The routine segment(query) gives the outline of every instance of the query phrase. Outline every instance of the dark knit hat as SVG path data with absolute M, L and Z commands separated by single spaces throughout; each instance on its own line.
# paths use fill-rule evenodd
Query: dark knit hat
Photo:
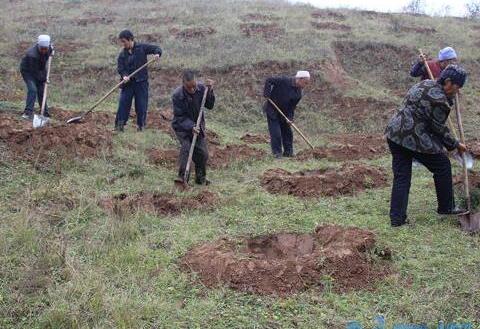
M 458 85 L 460 88 L 463 87 L 466 81 L 468 75 L 465 69 L 460 66 L 456 64 L 451 64 L 446 67 L 442 72 L 438 80 L 438 82 L 442 85 L 444 85 L 446 80 L 450 80 L 453 84 Z

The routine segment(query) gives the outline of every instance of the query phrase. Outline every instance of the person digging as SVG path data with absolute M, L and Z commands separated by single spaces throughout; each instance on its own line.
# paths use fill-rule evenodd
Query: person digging
M 412 160 L 415 159 L 433 173 L 438 204 L 437 212 L 441 215 L 460 215 L 467 211 L 455 207 L 453 191 L 451 163 L 444 149 L 450 151 L 457 150 L 461 154 L 467 151 L 466 146 L 453 137 L 450 130 L 446 124 L 456 93 L 464 86 L 467 76 L 466 70 L 457 65 L 449 65 L 442 72 L 438 80 L 425 80 L 413 86 L 407 93 L 402 106 L 390 120 L 387 126 L 385 133 L 390 151 L 392 155 L 392 168 L 394 176 L 391 196 L 390 217 L 392 227 L 398 227 L 407 223 L 407 210 L 412 171 Z
M 125 30 L 120 33 L 118 38 L 124 49 L 119 54 L 117 62 L 118 72 L 121 78 L 125 82 L 121 87 L 120 99 L 115 121 L 115 130 L 120 132 L 124 131 L 124 127 L 127 123 L 129 117 L 133 99 L 135 99 L 135 108 L 137 119 L 137 131 L 144 131 L 146 124 L 148 105 L 148 91 L 149 87 L 148 78 L 148 71 L 147 66 L 131 77 L 128 76 L 139 68 L 147 63 L 147 55 L 153 55 L 157 58 L 161 57 L 162 51 L 160 47 L 153 45 L 136 42 L 133 34 L 130 30 Z
M 26 105 L 22 117 L 27 120 L 32 120 L 34 111 L 35 102 L 36 98 L 41 108 L 46 82 L 47 84 L 47 64 L 50 56 L 52 55 L 53 49 L 50 36 L 46 35 L 40 35 L 35 45 L 28 49 L 21 61 L 20 66 L 20 72 L 25 83 L 27 91 L 26 100 Z M 43 115 L 46 117 L 50 117 L 47 104 L 45 107 Z
M 174 116 L 172 122 L 172 127 L 180 143 L 179 164 L 178 178 L 174 182 L 186 185 L 188 181 L 189 171 L 186 173 L 190 150 L 192 146 L 192 140 L 194 143 L 192 157 L 195 167 L 195 183 L 199 185 L 209 185 L 210 181 L 206 177 L 206 169 L 208 157 L 208 151 L 205 130 L 205 120 L 203 114 L 202 102 L 206 109 L 213 109 L 215 102 L 215 97 L 213 89 L 213 80 L 206 79 L 205 84 L 198 83 L 194 71 L 188 70 L 183 73 L 182 81 L 183 85 L 177 88 L 172 95 L 173 111 Z
M 457 63 L 457 55 L 455 50 L 451 47 L 447 47 L 439 51 L 438 58 L 432 60 L 426 61 L 435 79 L 439 78 L 441 73 L 448 65 Z M 430 79 L 428 71 L 425 65 L 425 60 L 422 53 L 419 58 L 417 62 L 412 66 L 410 73 L 411 77 L 421 77 L 422 80 L 426 80 Z
M 272 153 L 276 159 L 280 159 L 282 156 L 287 157 L 294 157 L 293 142 L 293 133 L 289 121 L 293 122 L 295 109 L 302 97 L 302 91 L 310 83 L 310 75 L 308 71 L 298 71 L 294 77 L 287 76 L 271 77 L 266 79 L 264 87 L 264 97 L 267 99 L 263 107 L 264 112 L 266 114 Z M 275 104 L 288 120 L 278 113 Z

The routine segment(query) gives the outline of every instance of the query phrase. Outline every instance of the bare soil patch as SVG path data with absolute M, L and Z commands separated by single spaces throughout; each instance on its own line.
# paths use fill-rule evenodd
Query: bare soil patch
M 245 22 L 256 21 L 270 21 L 278 18 L 278 17 L 271 14 L 253 13 L 248 13 L 248 14 L 241 16 L 240 19 Z
M 195 39 L 203 38 L 209 35 L 216 33 L 216 29 L 212 27 L 206 26 L 208 27 L 192 27 L 184 29 L 180 29 L 175 27 L 170 28 L 169 31 L 171 35 L 175 36 L 175 38 L 184 40 Z
M 268 134 L 261 134 L 251 133 L 247 133 L 240 138 L 243 142 L 244 142 L 248 144 L 266 144 L 270 142 L 270 138 Z
M 199 209 L 209 209 L 217 203 L 218 199 L 216 194 L 207 190 L 204 190 L 195 195 L 182 196 L 171 193 L 161 193 L 141 192 L 132 194 L 124 193 L 108 198 L 102 199 L 99 204 L 102 208 L 115 215 L 120 217 L 132 214 L 140 210 L 155 214 L 166 215 L 177 215 L 186 210 Z
M 210 288 L 225 285 L 236 290 L 257 294 L 285 296 L 314 287 L 322 289 L 327 285 L 332 285 L 336 293 L 362 289 L 372 289 L 374 285 L 392 272 L 386 262 L 372 256 L 376 246 L 375 234 L 370 231 L 353 227 L 348 228 L 335 225 L 320 225 L 311 234 L 283 233 L 237 240 L 224 239 L 200 245 L 187 252 L 180 262 L 181 268 L 186 272 L 195 273 L 201 283 Z M 388 249 L 383 255 L 391 255 Z
M 315 11 L 311 13 L 311 17 L 314 18 L 326 19 L 345 20 L 346 18 L 347 17 L 343 14 L 338 12 L 327 10 L 315 10 Z
M 241 23 L 240 28 L 241 32 L 247 37 L 257 36 L 261 36 L 267 40 L 271 40 L 275 39 L 280 36 L 285 34 L 285 30 L 275 23 Z
M 334 22 L 316 22 L 312 21 L 311 24 L 315 29 L 320 30 L 331 30 L 347 32 L 352 30 L 352 27 L 348 25 Z
M 339 168 L 330 168 L 326 169 L 302 171 L 293 173 L 280 168 L 267 170 L 261 178 L 261 185 L 269 192 L 273 194 L 283 194 L 292 195 L 303 198 L 327 196 L 354 195 L 359 192 L 368 189 L 383 187 L 387 185 L 386 175 L 383 169 L 362 164 L 344 164 Z

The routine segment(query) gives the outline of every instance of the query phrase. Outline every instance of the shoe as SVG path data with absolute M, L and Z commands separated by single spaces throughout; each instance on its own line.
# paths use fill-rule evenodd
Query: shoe
M 391 226 L 394 227 L 399 227 L 410 224 L 409 223 L 409 220 L 407 219 L 391 219 Z
M 469 213 L 466 209 L 454 208 L 454 209 L 447 211 L 438 211 L 436 212 L 440 215 L 465 215 Z
M 200 185 L 207 186 L 211 185 L 211 181 L 207 179 L 202 179 L 204 180 L 197 180 L 196 179 L 195 184 Z
M 118 121 L 115 125 L 114 131 L 115 130 L 117 132 L 124 132 L 124 122 L 122 121 Z
M 283 157 L 292 158 L 294 157 L 294 154 L 292 153 L 285 153 L 284 152 Z
M 44 117 L 50 118 L 50 115 L 48 111 L 45 111 L 44 113 Z
M 32 120 L 33 118 L 33 113 L 29 112 L 25 112 L 22 114 L 22 118 L 26 120 Z
M 143 126 L 138 126 L 137 128 L 137 132 L 143 132 L 145 129 L 145 127 Z
M 281 159 L 282 157 L 282 155 L 280 154 L 275 154 L 272 156 L 276 159 Z

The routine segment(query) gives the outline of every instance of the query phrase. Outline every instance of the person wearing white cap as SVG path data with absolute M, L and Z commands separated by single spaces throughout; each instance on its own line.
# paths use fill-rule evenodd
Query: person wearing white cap
M 440 50 L 438 55 L 438 59 L 429 60 L 427 63 L 431 71 L 434 78 L 436 79 L 440 77 L 441 73 L 448 65 L 457 63 L 457 55 L 455 50 L 451 47 L 447 47 Z M 422 80 L 426 80 L 430 79 L 428 72 L 425 67 L 423 62 L 423 58 L 419 58 L 419 60 L 412 67 L 410 74 L 413 77 L 421 77 Z
M 271 99 L 281 110 L 290 121 L 293 121 L 296 107 L 302 97 L 302 91 L 310 83 L 310 73 L 307 71 L 298 71 L 294 77 L 288 76 L 271 77 L 266 79 L 264 90 L 264 95 L 267 99 L 263 108 L 266 114 L 270 138 L 271 147 L 273 155 L 277 159 L 283 156 L 288 157 L 293 157 L 293 135 L 292 130 L 289 124 L 277 111 L 268 100 Z
M 28 49 L 21 61 L 20 67 L 20 71 L 25 82 L 27 90 L 25 110 L 22 117 L 29 120 L 33 118 L 34 107 L 35 105 L 35 100 L 38 99 L 39 106 L 41 106 L 45 84 L 47 77 L 47 62 L 53 50 L 50 36 L 46 35 L 40 35 L 35 45 Z M 46 105 L 44 115 L 49 117 L 48 107 Z

